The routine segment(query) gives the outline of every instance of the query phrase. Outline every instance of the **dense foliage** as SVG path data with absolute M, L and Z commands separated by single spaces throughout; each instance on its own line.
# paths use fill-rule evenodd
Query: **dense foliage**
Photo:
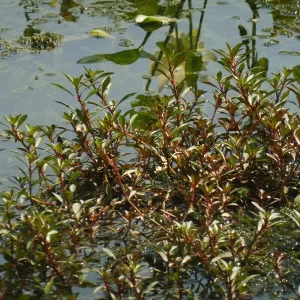
M 2 192 L 0 211 L 0 270 L 3 299 L 75 299 L 81 290 L 93 288 L 95 299 L 248 299 L 263 293 L 279 298 L 300 299 L 299 275 L 300 253 L 299 235 L 300 219 L 299 195 L 300 181 L 300 120 L 298 111 L 300 104 L 300 89 L 292 70 L 286 69 L 268 79 L 259 67 L 248 70 L 245 65 L 249 52 L 243 53 L 243 46 L 239 45 L 226 51 L 218 51 L 224 71 L 217 74 L 209 85 L 213 87 L 213 97 L 205 99 L 205 90 L 185 85 L 187 81 L 177 82 L 175 78 L 184 55 L 161 46 L 166 58 L 163 64 L 157 61 L 158 69 L 169 81 L 169 95 L 127 95 L 119 101 L 109 100 L 108 94 L 112 84 L 111 73 L 85 68 L 85 74 L 78 77 L 66 76 L 74 90 L 55 84 L 75 98 L 75 104 L 61 102 L 66 108 L 63 118 L 67 125 L 63 127 L 57 125 L 41 126 L 25 125 L 26 115 L 10 116 L 6 118 L 3 136 L 16 142 L 16 158 L 24 164 L 12 179 L 14 186 L 10 191 Z M 120 110 L 120 104 L 134 96 L 130 110 Z

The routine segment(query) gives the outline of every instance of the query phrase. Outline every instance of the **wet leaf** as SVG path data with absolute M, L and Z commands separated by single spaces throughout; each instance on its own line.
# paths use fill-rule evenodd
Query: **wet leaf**
M 54 193 L 52 193 L 56 198 L 58 200 L 62 203 L 64 202 L 63 198 L 58 194 Z
M 111 257 L 115 259 L 116 261 L 116 256 L 114 254 L 110 249 L 106 248 L 102 248 L 103 251 Z
M 82 204 L 78 202 L 76 204 L 75 202 L 72 206 L 73 211 L 77 219 L 78 220 L 79 220 L 82 212 Z
M 135 22 L 138 24 L 156 23 L 162 23 L 160 24 L 166 25 L 173 22 L 176 22 L 177 20 L 176 18 L 172 18 L 164 16 L 151 16 L 141 15 L 141 14 L 136 16 Z

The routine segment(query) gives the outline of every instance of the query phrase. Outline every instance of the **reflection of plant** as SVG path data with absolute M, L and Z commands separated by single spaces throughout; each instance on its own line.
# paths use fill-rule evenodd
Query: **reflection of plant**
M 290 94 L 295 94 L 300 103 L 300 90 L 291 76 L 292 71 L 287 69 L 267 80 L 261 74 L 246 69 L 247 54 L 242 54 L 243 44 L 232 48 L 228 46 L 228 53 L 218 51 L 226 76 L 219 72 L 211 84 L 215 90 L 210 100 L 213 112 L 209 117 L 202 110 L 204 90 L 191 87 L 185 90 L 184 83 L 175 81 L 176 72 L 184 54 L 162 46 L 171 93 L 163 96 L 138 95 L 128 111 L 121 111 L 119 105 L 134 94 L 126 95 L 119 101 L 108 99 L 112 84 L 111 73 L 85 68 L 85 74 L 78 77 L 65 76 L 74 89 L 68 90 L 64 85 L 54 84 L 69 93 L 75 100 L 76 106 L 61 102 L 66 108 L 63 116 L 66 126 L 33 126 L 25 123 L 27 115 L 7 116 L 3 136 L 18 143 L 14 154 L 22 164 L 12 179 L 15 188 L 1 193 L 0 214 L 1 291 L 4 298 L 26 298 L 28 294 L 38 300 L 50 293 L 56 298 L 70 298 L 76 295 L 71 286 L 94 289 L 100 299 L 214 299 L 243 300 L 266 291 L 273 293 L 279 283 L 286 294 L 293 293 L 299 300 L 298 275 L 300 250 L 297 244 L 299 233 L 300 146 L 299 116 L 286 108 Z M 93 281 L 88 279 L 91 272 Z
M 205 62 L 217 60 L 215 54 L 204 48 L 204 42 L 197 42 L 198 30 L 193 30 L 192 35 L 186 35 L 183 33 L 177 32 L 172 34 L 168 43 L 168 48 L 175 53 L 182 53 L 182 55 L 177 57 L 179 58 L 175 75 L 175 81 L 179 83 L 185 81 L 188 86 L 195 86 L 200 73 L 206 70 L 205 66 Z M 150 67 L 150 73 L 154 73 L 153 75 L 158 78 L 159 91 L 162 91 L 165 87 L 169 79 L 164 75 L 170 73 L 167 67 L 168 61 L 166 55 L 161 56 L 158 50 L 154 55 L 155 58 L 161 57 L 159 61 L 159 66 L 160 67 L 156 68 L 156 62 L 152 63 Z M 207 76 L 202 76 L 202 81 L 207 80 Z M 158 47 L 163 47 L 162 43 L 158 43 Z

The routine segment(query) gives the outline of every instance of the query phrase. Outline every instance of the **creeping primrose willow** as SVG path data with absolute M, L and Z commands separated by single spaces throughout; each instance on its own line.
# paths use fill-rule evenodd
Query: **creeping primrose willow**
M 184 56 L 162 47 L 168 63 L 163 67 L 163 74 L 170 83 L 170 95 L 127 95 L 118 101 L 109 99 L 109 90 L 112 84 L 111 73 L 85 68 L 85 74 L 78 77 L 65 76 L 74 90 L 59 84 L 54 85 L 64 90 L 74 99 L 75 105 L 59 102 L 67 108 L 62 117 L 66 125 L 33 126 L 25 123 L 27 115 L 8 116 L 3 123 L 3 138 L 14 140 L 17 145 L 14 154 L 22 164 L 12 179 L 13 189 L 1 192 L 0 222 L 0 289 L 3 299 L 41 299 L 44 294 L 51 294 L 55 298 L 75 299 L 77 294 L 72 287 L 77 287 L 88 292 L 92 287 L 95 299 L 248 299 L 266 292 L 266 297 L 300 299 L 299 270 L 300 248 L 299 244 L 300 136 L 299 117 L 300 91 L 297 77 L 293 78 L 293 70 L 286 69 L 268 79 L 259 69 L 247 70 L 245 64 L 248 53 L 244 53 L 241 43 L 232 48 L 227 44 L 227 51 L 217 50 L 225 75 L 220 71 L 209 84 L 214 88 L 213 96 L 204 101 L 205 91 L 196 87 L 185 88 L 184 82 L 176 82 L 175 73 Z M 133 97 L 131 108 L 126 111 L 119 110 L 119 104 Z M 204 113 L 203 104 L 212 106 L 212 113 L 209 117 Z

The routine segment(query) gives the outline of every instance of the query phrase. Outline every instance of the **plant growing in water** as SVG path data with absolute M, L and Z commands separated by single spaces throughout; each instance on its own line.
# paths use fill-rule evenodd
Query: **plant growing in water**
M 136 95 L 128 111 L 121 111 L 119 105 L 135 94 L 126 95 L 120 101 L 110 100 L 111 73 L 85 68 L 85 74 L 78 77 L 65 76 L 74 90 L 55 84 L 74 98 L 76 106 L 61 102 L 66 108 L 63 118 L 67 125 L 33 126 L 25 123 L 27 115 L 9 116 L 4 123 L 4 137 L 17 143 L 16 157 L 26 166 L 19 168 L 19 174 L 13 177 L 14 188 L 1 194 L 0 252 L 3 257 L 0 267 L 2 276 L 1 289 L 4 299 L 40 299 L 43 294 L 52 294 L 56 297 L 77 297 L 72 287 L 85 288 L 92 287 L 97 299 L 248 299 L 263 292 L 278 298 L 286 296 L 300 299 L 299 278 L 298 272 L 300 255 L 299 241 L 299 168 L 300 142 L 299 115 L 290 111 L 286 104 L 300 106 L 300 90 L 291 76 L 293 71 L 286 69 L 268 79 L 257 69 L 247 70 L 245 64 L 249 53 L 242 54 L 242 44 L 232 48 L 227 44 L 228 52 L 218 51 L 225 74 L 219 72 L 214 78 L 212 99 L 204 99 L 205 91 L 197 87 L 185 88 L 185 82 L 176 82 L 175 74 L 184 54 L 161 46 L 165 58 L 164 65 L 158 61 L 157 71 L 162 73 L 170 83 L 170 93 L 163 96 Z M 293 103 L 289 96 L 295 97 L 297 102 Z M 208 115 L 204 112 L 208 109 L 213 111 Z

